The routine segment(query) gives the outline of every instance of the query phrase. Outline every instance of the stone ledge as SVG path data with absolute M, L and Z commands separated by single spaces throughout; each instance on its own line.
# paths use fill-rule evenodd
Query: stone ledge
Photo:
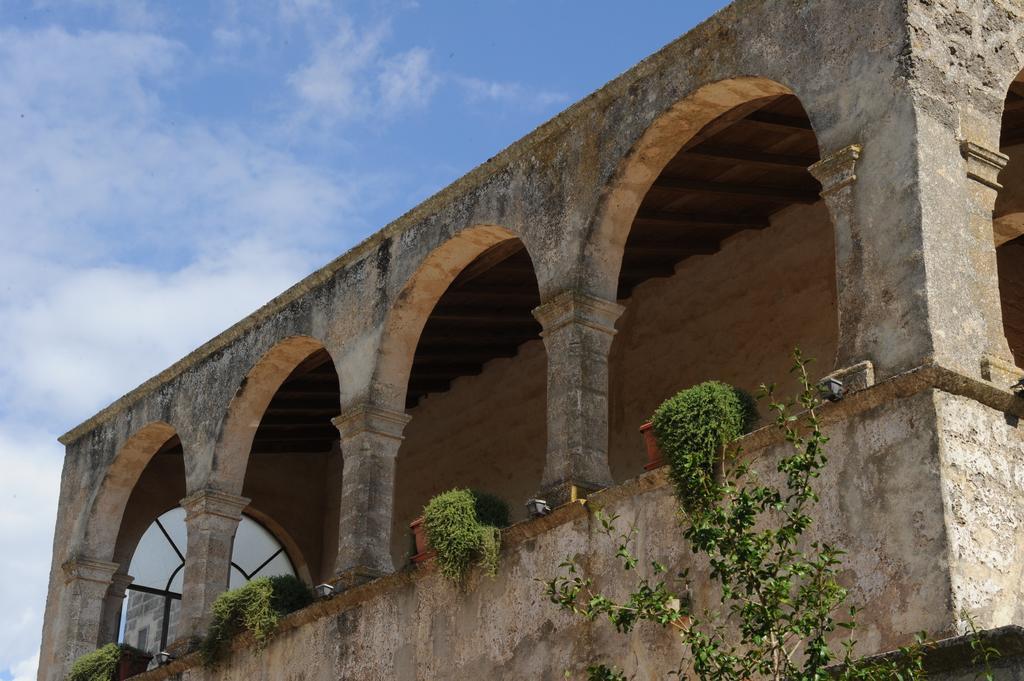
M 823 425 L 840 422 L 895 400 L 906 399 L 924 391 L 934 389 L 972 399 L 990 408 L 1024 418 L 1024 400 L 987 382 L 933 364 L 920 367 L 892 377 L 865 389 L 852 392 L 839 402 L 823 404 L 817 411 Z M 588 506 L 599 508 L 628 497 L 642 495 L 670 485 L 666 467 L 661 467 L 620 484 L 592 493 L 587 499 L 568 503 L 554 509 L 548 515 L 516 523 L 503 531 L 502 554 L 513 549 L 557 527 L 590 517 Z M 420 580 L 436 571 L 434 560 L 413 566 L 351 588 L 284 617 L 280 622 L 278 633 L 290 631 L 315 620 L 339 614 L 401 586 Z M 747 454 L 784 442 L 783 436 L 772 422 L 738 439 L 738 443 Z M 193 653 L 160 668 L 134 678 L 146 681 L 169 678 L 200 664 L 198 654 Z M 1024 628 L 1012 626 L 994 630 L 984 635 L 999 636 L 999 644 L 1014 645 L 1024 652 Z M 947 648 L 952 659 L 963 651 L 962 636 L 937 642 L 929 654 L 929 659 L 942 660 Z M 252 636 L 243 633 L 231 644 L 232 651 L 253 646 Z

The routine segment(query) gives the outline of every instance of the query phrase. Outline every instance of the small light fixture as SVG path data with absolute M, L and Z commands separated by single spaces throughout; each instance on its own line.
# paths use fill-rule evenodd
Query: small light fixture
M 829 377 L 818 383 L 818 389 L 822 397 L 831 402 L 839 402 L 845 395 L 845 389 L 843 383 L 838 379 L 833 377 Z
M 165 650 L 164 650 L 157 653 L 154 658 L 158 666 L 163 666 L 169 663 L 175 659 L 175 656 Z
M 1010 389 L 1016 397 L 1020 398 L 1024 398 L 1024 378 L 1021 378 L 1019 381 L 1011 386 Z
M 320 584 L 314 587 L 316 597 L 321 599 L 333 596 L 335 592 L 334 586 L 325 582 L 324 584 Z
M 530 499 L 525 503 L 530 517 L 535 518 L 544 516 L 551 512 L 551 508 L 544 499 Z

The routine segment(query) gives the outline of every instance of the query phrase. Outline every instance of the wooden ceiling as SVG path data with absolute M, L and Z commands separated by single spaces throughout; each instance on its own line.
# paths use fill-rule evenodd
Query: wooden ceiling
M 640 206 L 628 239 L 620 276 L 619 299 L 628 298 L 636 286 L 649 278 L 671 276 L 677 264 L 689 257 L 716 253 L 724 239 L 743 230 L 767 228 L 771 214 L 797 203 L 817 202 L 820 186 L 805 169 L 819 159 L 816 140 L 806 115 L 796 98 L 789 95 L 755 101 L 712 122 L 689 142 L 666 167 Z M 479 374 L 486 361 L 513 356 L 524 342 L 538 338 L 541 328 L 531 314 L 540 301 L 534 270 L 522 242 L 512 239 L 493 246 L 473 261 L 450 285 L 427 320 L 415 353 L 405 407 L 414 408 L 425 395 L 447 391 L 455 378 Z M 312 354 L 284 383 L 267 410 L 253 443 L 253 453 L 328 451 L 339 435 L 329 420 L 339 412 L 338 379 L 326 351 Z
M 1004 109 L 1001 132 L 1000 147 L 1004 148 L 1024 142 L 1024 82 L 1016 81 L 1011 84 L 1004 105 Z
M 705 127 L 669 162 L 642 202 L 627 240 L 618 291 L 619 299 L 629 298 L 634 287 L 649 278 L 671 276 L 679 262 L 691 256 L 715 254 L 724 239 L 743 230 L 768 228 L 771 215 L 791 205 L 819 201 L 820 186 L 806 169 L 819 159 L 817 142 L 806 114 L 795 96 L 786 95 L 752 102 L 731 111 Z
M 340 435 L 330 420 L 340 413 L 339 380 L 330 356 L 326 350 L 318 350 L 301 362 L 283 383 L 268 406 L 254 438 L 252 449 L 252 454 L 295 453 L 327 453 Z
M 527 252 L 519 240 L 511 239 L 495 245 L 476 258 L 452 283 L 438 302 L 425 325 L 414 358 L 407 394 L 407 408 L 413 408 L 426 394 L 446 391 L 454 378 L 479 374 L 484 363 L 496 358 L 513 357 L 522 343 L 538 337 L 541 329 L 531 311 L 541 303 L 533 267 Z

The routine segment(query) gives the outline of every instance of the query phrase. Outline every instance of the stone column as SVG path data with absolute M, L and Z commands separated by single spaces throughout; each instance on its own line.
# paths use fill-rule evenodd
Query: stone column
M 1000 300 L 998 273 L 994 240 L 993 215 L 998 193 L 1002 186 L 996 179 L 1010 158 L 998 151 L 991 150 L 971 141 L 962 141 L 961 151 L 966 167 L 968 206 L 968 229 L 964 238 L 970 246 L 965 249 L 970 269 L 976 273 L 976 300 L 987 327 L 985 335 L 987 346 L 981 349 L 980 363 L 983 378 L 1005 388 L 1016 382 L 1024 372 L 1017 368 L 1005 336 Z
M 217 596 L 227 590 L 234 537 L 243 511 L 251 499 L 216 490 L 202 490 L 180 501 L 186 511 L 187 543 L 183 581 L 182 602 L 176 640 L 185 641 L 204 636 L 210 623 L 212 605 Z
M 863 235 L 855 213 L 854 193 L 857 163 L 861 156 L 862 146 L 855 144 L 843 148 L 812 165 L 808 170 L 822 185 L 821 195 L 829 210 L 834 227 L 837 291 L 838 339 L 834 375 L 842 380 L 848 389 L 862 389 L 874 383 L 874 375 L 871 352 L 864 329 L 873 323 L 867 318 L 868 310 L 865 304 L 866 270 L 864 260 Z
M 343 461 L 341 487 L 335 585 L 342 590 L 395 570 L 391 556 L 391 534 L 393 514 L 396 457 L 403 438 L 402 431 L 411 418 L 406 413 L 363 403 L 350 409 L 332 420 L 339 430 Z
M 103 634 L 102 621 L 105 602 L 115 572 L 120 569 L 120 564 L 77 556 L 62 565 L 65 583 L 63 619 L 67 628 L 66 644 L 63 657 L 63 674 L 68 671 L 72 662 L 82 655 L 96 649 L 101 642 Z
M 608 442 L 608 357 L 615 332 L 614 323 L 625 309 L 618 304 L 574 291 L 567 291 L 557 295 L 532 312 L 543 328 L 541 335 L 547 352 L 547 452 L 540 493 L 552 506 L 572 499 L 574 489 L 595 490 L 612 484 L 607 452 Z
M 120 617 L 127 588 L 132 582 L 134 578 L 123 572 L 118 572 L 113 575 L 104 603 L 103 615 L 101 625 L 101 642 L 117 642 L 118 640 L 121 621 Z

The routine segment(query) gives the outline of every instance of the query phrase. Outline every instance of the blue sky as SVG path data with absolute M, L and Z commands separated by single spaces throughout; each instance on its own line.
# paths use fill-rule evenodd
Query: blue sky
M 301 278 L 725 5 L 721 0 L 668 0 L 639 3 L 551 0 L 323 2 L 319 0 L 225 0 L 211 3 L 96 0 L 0 1 L 0 282 L 0 601 L 0 681 L 34 679 L 62 455 L 56 437 Z

